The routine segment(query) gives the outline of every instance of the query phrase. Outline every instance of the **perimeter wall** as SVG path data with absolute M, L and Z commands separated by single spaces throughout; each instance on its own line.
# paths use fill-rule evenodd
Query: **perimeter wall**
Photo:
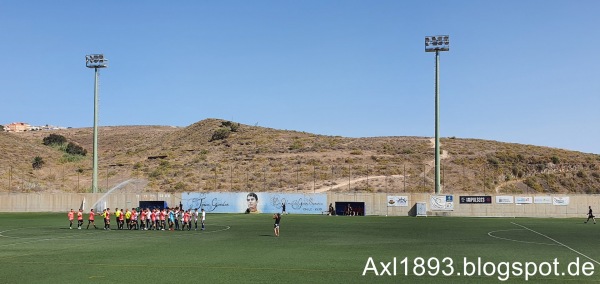
M 526 217 L 585 218 L 590 205 L 596 212 L 600 212 L 600 195 L 529 195 L 525 194 L 513 195 L 508 194 L 497 196 L 469 194 L 467 197 L 459 194 L 451 194 L 434 196 L 427 193 L 411 193 L 390 195 L 385 193 L 332 193 L 314 194 L 304 194 L 307 200 L 317 196 L 326 197 L 327 202 L 319 213 L 326 211 L 328 204 L 343 204 L 347 202 L 364 202 L 364 211 L 366 215 L 411 216 L 416 216 L 416 203 L 425 204 L 427 216 L 495 217 Z M 130 208 L 137 207 L 140 201 L 166 201 L 169 207 L 178 206 L 182 201 L 182 193 L 134 193 L 124 194 L 114 193 L 109 195 L 101 193 L 96 194 L 58 193 L 0 193 L 0 212 L 65 212 L 71 209 L 79 209 L 83 202 L 86 212 L 91 208 Z M 483 201 L 489 203 L 461 203 L 461 199 L 470 202 L 479 202 Z M 285 197 L 287 193 L 279 193 L 280 197 Z

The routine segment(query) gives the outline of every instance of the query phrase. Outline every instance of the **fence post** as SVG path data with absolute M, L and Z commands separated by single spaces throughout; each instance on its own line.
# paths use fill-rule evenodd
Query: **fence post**
M 423 184 L 425 190 L 426 187 L 426 164 L 423 164 Z
M 334 165 L 331 165 L 331 170 L 332 174 L 331 177 L 330 190 L 334 189 L 333 188 L 334 178 Z
M 11 190 L 12 188 L 12 164 L 9 169 L 9 186 L 8 190 L 11 191 L 13 190 Z
M 404 162 L 403 166 L 404 170 L 403 168 L 403 191 L 406 192 L 406 165 Z
M 350 164 L 348 165 L 349 171 L 349 180 L 348 189 L 350 192 L 351 186 L 351 166 Z

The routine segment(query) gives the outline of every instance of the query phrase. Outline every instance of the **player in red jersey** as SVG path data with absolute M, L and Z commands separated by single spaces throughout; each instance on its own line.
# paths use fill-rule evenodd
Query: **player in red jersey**
M 189 210 L 186 210 L 183 216 L 183 223 L 182 230 L 184 230 L 186 225 L 188 226 L 188 231 L 191 230 L 191 224 L 190 219 L 191 215 Z
M 139 216 L 140 222 L 140 230 L 146 230 L 146 223 L 147 217 L 146 219 L 147 213 L 145 209 L 141 209 Z
M 83 224 L 83 213 L 82 209 L 79 209 L 78 213 L 77 211 L 78 228 L 78 229 L 82 229 L 81 228 Z
M 95 224 L 95 214 L 94 209 L 91 209 L 89 213 L 87 228 L 85 229 L 89 229 L 90 224 L 92 224 L 96 230 L 97 228 Z
M 118 229 L 122 230 L 123 228 L 124 230 L 124 222 L 125 214 L 122 208 L 120 211 L 120 212 L 118 220 L 119 220 L 118 227 Z
M 73 222 L 74 218 L 74 212 L 72 208 L 68 213 L 68 218 L 70 223 L 69 228 L 72 229 Z
M 166 215 L 166 209 L 162 209 L 159 214 L 160 222 L 160 229 L 164 231 L 166 226 L 166 221 L 165 223 Z
M 104 213 L 105 229 L 106 230 L 110 230 L 110 208 L 107 208 Z
M 150 215 L 151 217 L 152 226 L 152 230 L 156 230 L 157 228 L 157 220 L 156 209 L 153 209 Z

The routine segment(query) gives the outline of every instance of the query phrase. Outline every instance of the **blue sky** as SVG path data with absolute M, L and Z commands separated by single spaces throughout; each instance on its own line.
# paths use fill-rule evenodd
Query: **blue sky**
M 0 95 L 1 99 L 0 124 L 22 121 L 35 125 L 49 124 L 70 127 L 91 127 L 93 123 L 93 70 L 85 67 L 85 54 L 102 53 L 110 60 L 109 68 L 100 70 L 100 125 L 163 125 L 186 126 L 207 118 L 218 118 L 267 127 L 349 137 L 401 136 L 434 136 L 434 54 L 424 52 L 424 36 L 450 34 L 450 51 L 441 53 L 440 80 L 441 137 L 473 138 L 554 147 L 600 154 L 600 110 L 599 56 L 596 49 L 600 46 L 600 1 L 509 0 L 505 1 L 316 1 L 100 1 L 35 1 L 0 1 Z

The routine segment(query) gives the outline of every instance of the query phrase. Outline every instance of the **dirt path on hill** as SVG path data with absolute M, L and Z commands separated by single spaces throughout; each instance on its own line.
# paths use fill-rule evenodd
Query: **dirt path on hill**
M 404 175 L 393 175 L 391 176 L 376 176 L 364 177 L 352 179 L 348 182 L 347 180 L 339 179 L 337 180 L 335 185 L 327 186 L 322 186 L 318 188 L 315 188 L 314 193 L 321 193 L 329 191 L 335 189 L 352 186 L 352 184 L 367 180 L 375 180 L 387 178 L 404 178 Z M 435 163 L 435 158 L 424 163 L 430 167 L 427 173 L 433 170 Z M 449 158 L 449 154 L 447 150 L 442 150 L 440 154 L 440 160 Z M 431 144 L 431 148 L 435 148 L 435 138 L 428 139 Z M 420 174 L 420 177 L 422 177 L 426 174 L 425 172 Z
M 517 180 L 512 180 L 504 182 L 499 184 L 495 187 L 495 191 L 496 193 L 500 193 L 500 189 L 505 186 L 512 185 L 513 185 L 519 182 L 521 182 L 525 179 L 515 179 Z
M 428 171 L 420 174 L 420 177 L 422 177 L 426 174 L 434 170 L 435 166 L 435 158 L 431 160 L 430 160 L 425 163 L 428 167 Z M 444 159 L 445 159 L 449 158 L 449 154 L 447 150 L 442 150 L 440 154 L 440 161 Z M 434 138 L 429 139 L 429 140 L 431 144 L 430 148 L 435 148 L 435 138 Z M 440 145 L 441 147 L 441 142 Z
M 327 192 L 327 191 L 339 188 L 348 187 L 356 183 L 367 180 L 375 180 L 389 178 L 404 178 L 404 176 L 402 175 L 392 175 L 390 176 L 374 176 L 364 177 L 353 179 L 351 179 L 349 183 L 347 180 L 338 179 L 335 185 L 327 186 L 323 186 L 314 190 L 315 193 L 320 193 Z

